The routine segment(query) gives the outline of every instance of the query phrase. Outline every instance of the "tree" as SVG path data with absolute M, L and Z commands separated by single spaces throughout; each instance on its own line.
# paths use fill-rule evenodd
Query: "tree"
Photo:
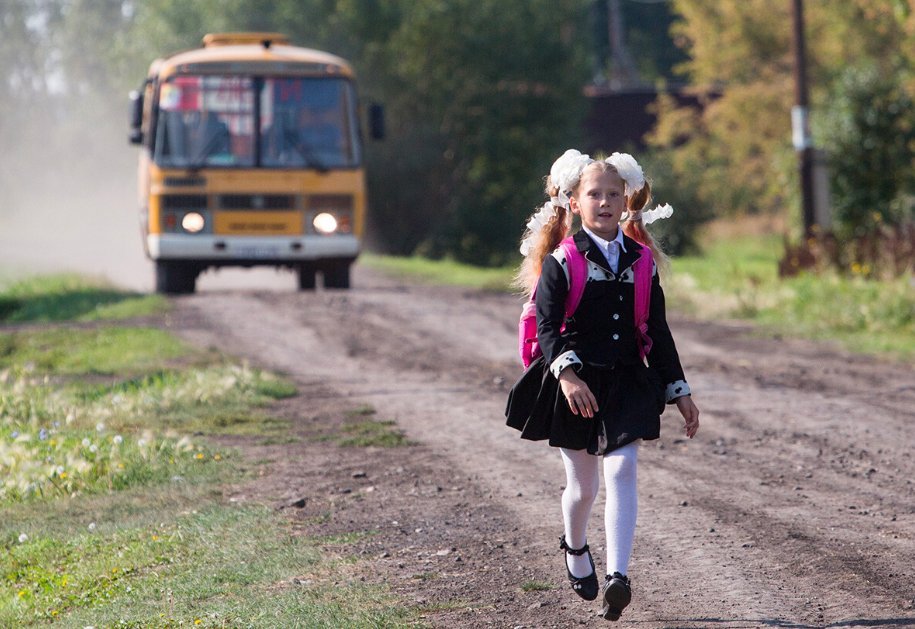
M 897 81 L 898 73 L 884 74 L 873 64 L 849 67 L 822 117 L 822 135 L 829 138 L 829 157 L 833 187 L 833 206 L 840 231 L 848 236 L 863 235 L 886 225 L 896 225 L 914 219 L 912 198 L 915 194 L 915 110 L 912 99 Z
M 720 216 L 743 212 L 779 213 L 799 206 L 796 159 L 791 145 L 790 112 L 793 98 L 789 3 L 766 0 L 674 0 L 673 7 L 679 18 L 673 28 L 673 36 L 685 49 L 690 59 L 679 68 L 696 92 L 721 94 L 699 111 L 682 108 L 663 98 L 659 105 L 659 124 L 650 139 L 654 147 L 670 154 L 669 160 L 676 175 L 696 179 L 698 198 Z M 913 84 L 911 68 L 915 60 L 913 0 L 854 0 L 841 3 L 806 3 L 805 12 L 808 37 L 813 121 L 830 101 L 846 67 L 871 59 L 878 67 L 899 67 L 900 85 L 912 95 Z M 829 149 L 832 139 L 819 133 L 815 137 L 816 144 Z

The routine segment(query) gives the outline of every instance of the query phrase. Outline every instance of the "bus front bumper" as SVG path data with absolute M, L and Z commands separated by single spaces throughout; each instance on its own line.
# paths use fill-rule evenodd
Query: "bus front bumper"
M 347 258 L 355 258 L 359 252 L 359 240 L 353 235 L 336 235 L 320 236 L 313 235 L 260 237 L 252 236 L 223 236 L 208 234 L 148 234 L 147 241 L 149 255 L 152 260 L 170 260 L 207 261 L 228 263 L 239 261 L 251 264 L 280 264 L 292 262 Z

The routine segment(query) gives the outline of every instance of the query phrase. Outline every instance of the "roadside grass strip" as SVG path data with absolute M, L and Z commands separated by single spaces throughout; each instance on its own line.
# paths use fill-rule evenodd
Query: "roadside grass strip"
M 92 362 L 81 363 L 83 374 L 70 362 L 38 359 L 28 343 L 0 357 L 0 431 L 0 503 L 123 489 L 131 486 L 164 482 L 175 475 L 183 476 L 205 463 L 218 463 L 227 456 L 188 434 L 238 434 L 252 431 L 263 422 L 282 430 L 284 423 L 270 420 L 261 409 L 271 401 L 294 394 L 294 386 L 271 375 L 244 365 L 222 364 L 178 370 L 160 370 L 97 384 Z M 124 370 L 137 372 L 141 366 L 154 369 L 161 360 L 160 346 L 146 345 L 147 354 L 133 353 L 134 366 Z M 70 330 L 71 346 L 81 346 L 81 337 L 94 336 L 98 331 Z M 193 353 L 174 339 L 168 340 L 179 350 L 168 354 L 173 357 Z M 105 364 L 121 351 L 117 348 L 99 356 L 95 364 Z M 55 335 L 59 330 L 24 333 L 31 336 Z M 36 364 L 51 368 L 40 372 Z
M 55 328 L 0 333 L 0 369 L 16 367 L 45 376 L 66 375 L 107 375 L 119 377 L 130 377 L 161 368 L 164 364 L 203 360 L 203 353 L 193 352 L 176 338 L 162 330 L 151 328 L 106 326 L 87 329 Z
M 673 273 L 665 281 L 665 290 L 674 309 L 701 319 L 733 318 L 750 320 L 760 325 L 762 330 L 787 336 L 837 341 L 849 349 L 860 352 L 883 355 L 905 360 L 915 356 L 915 277 L 907 275 L 893 279 L 880 280 L 864 277 L 860 269 L 852 268 L 847 276 L 826 270 L 818 274 L 803 273 L 795 277 L 781 279 L 777 275 L 778 259 L 782 252 L 780 238 L 776 236 L 751 238 L 733 238 L 712 243 L 702 257 L 675 258 L 673 262 Z
M 408 258 L 375 254 L 361 254 L 359 263 L 396 275 L 410 277 L 428 283 L 463 286 L 484 290 L 504 292 L 508 290 L 515 271 L 515 267 L 483 268 L 461 263 L 451 260 L 433 260 L 416 256 Z
M 113 320 L 157 314 L 167 310 L 167 300 L 159 295 L 145 295 L 116 288 L 106 281 L 72 274 L 62 274 L 21 279 L 0 288 L 0 320 L 13 323 L 32 322 Z
M 289 436 L 290 422 L 270 415 L 271 404 L 296 394 L 295 386 L 283 378 L 187 345 L 158 328 L 117 325 L 104 321 L 74 325 L 73 320 L 147 314 L 156 308 L 127 306 L 136 298 L 126 293 L 85 287 L 80 279 L 40 278 L 0 293 L 0 320 L 23 322 L 61 322 L 43 327 L 10 327 L 0 334 L 0 627 L 59 625 L 78 627 L 416 627 L 419 611 L 397 601 L 386 588 L 356 579 L 352 558 L 337 558 L 338 546 L 354 542 L 359 534 L 325 540 L 307 537 L 293 529 L 291 520 L 265 506 L 224 500 L 225 488 L 257 475 L 257 462 L 243 460 L 238 452 L 218 445 L 220 435 L 275 439 Z M 394 429 L 387 427 L 372 439 L 390 439 Z
M 380 627 L 414 626 L 415 613 L 399 605 L 378 585 L 367 585 L 350 577 L 344 561 L 329 558 L 315 542 L 286 530 L 286 521 L 273 510 L 259 506 L 232 506 L 209 504 L 204 507 L 180 512 L 146 512 L 146 523 L 120 527 L 114 520 L 62 536 L 37 532 L 22 542 L 8 543 L 0 565 L 5 585 L 0 603 L 0 626 L 44 625 L 48 620 L 63 620 L 68 626 L 129 627 Z

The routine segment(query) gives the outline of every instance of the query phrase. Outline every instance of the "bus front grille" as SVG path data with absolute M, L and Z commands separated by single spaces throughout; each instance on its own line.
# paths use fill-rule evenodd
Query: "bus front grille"
M 265 194 L 224 194 L 218 196 L 218 206 L 220 209 L 235 210 L 256 210 L 260 209 L 267 210 L 280 210 L 295 209 L 296 205 L 295 195 Z
M 170 194 L 163 195 L 161 200 L 162 208 L 166 210 L 179 210 L 206 209 L 207 205 L 207 199 L 206 195 L 185 194 Z

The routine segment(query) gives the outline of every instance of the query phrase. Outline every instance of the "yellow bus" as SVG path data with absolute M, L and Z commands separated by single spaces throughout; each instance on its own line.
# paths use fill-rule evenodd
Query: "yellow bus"
M 295 270 L 300 290 L 314 289 L 319 274 L 325 288 L 350 288 L 350 266 L 359 254 L 365 225 L 366 201 L 360 121 L 354 73 L 347 61 L 328 53 L 290 45 L 287 37 L 276 33 L 222 33 L 205 35 L 202 47 L 153 61 L 142 89 L 130 93 L 130 142 L 141 146 L 138 175 L 142 230 L 146 254 L 155 264 L 156 290 L 165 293 L 192 293 L 202 270 L 227 266 L 276 266 Z M 371 137 L 383 136 L 383 111 L 376 104 L 370 108 Z

